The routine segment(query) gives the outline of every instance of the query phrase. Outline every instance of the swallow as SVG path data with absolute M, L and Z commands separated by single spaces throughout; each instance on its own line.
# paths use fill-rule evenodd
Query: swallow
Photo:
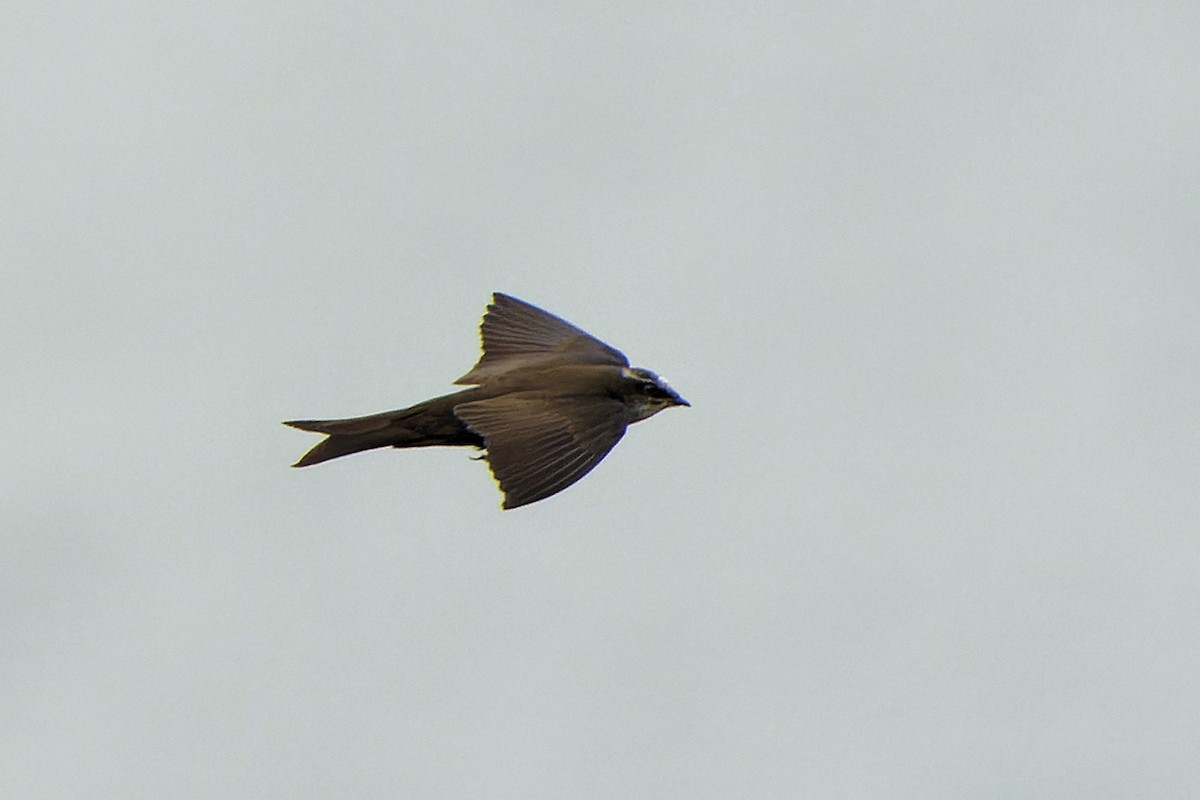
M 285 425 L 327 436 L 292 466 L 303 467 L 358 452 L 383 447 L 470 446 L 481 450 L 503 494 L 502 509 L 513 509 L 550 497 L 577 482 L 597 465 L 621 439 L 629 425 L 648 418 L 669 407 L 690 405 L 653 371 L 632 367 L 624 354 L 553 314 L 512 296 L 496 292 L 481 323 L 482 355 L 472 369 L 453 383 L 471 387 L 405 408 L 349 419 L 287 421 Z

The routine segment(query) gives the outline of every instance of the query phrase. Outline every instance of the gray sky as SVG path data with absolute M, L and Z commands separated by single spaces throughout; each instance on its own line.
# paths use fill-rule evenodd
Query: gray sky
M 0 473 L 0 796 L 18 798 L 731 798 L 1193 797 L 1200 774 L 1200 357 L 1200 12 L 1194 3 L 756 4 L 124 3 L 13 5 L 0 18 L 0 359 L 6 427 Z M 487 469 L 462 450 L 376 451 L 297 472 L 286 467 L 317 440 L 278 421 L 374 413 L 439 395 L 477 359 L 477 323 L 492 290 L 508 291 L 561 315 L 666 376 L 695 405 L 640 423 L 589 477 L 556 498 L 505 514 Z

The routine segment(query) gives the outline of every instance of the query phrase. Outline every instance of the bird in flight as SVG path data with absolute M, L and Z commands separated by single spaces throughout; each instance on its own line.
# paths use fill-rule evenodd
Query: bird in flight
M 487 450 L 485 456 L 503 494 L 502 508 L 511 509 L 542 500 L 574 484 L 596 466 L 620 440 L 628 426 L 669 407 L 690 405 L 652 371 L 632 367 L 621 352 L 556 316 L 519 299 L 496 292 L 481 323 L 482 356 L 470 371 L 454 382 L 471 387 L 406 408 L 351 419 L 290 421 L 283 424 L 327 436 L 292 466 L 299 467 L 378 447 L 471 446 Z

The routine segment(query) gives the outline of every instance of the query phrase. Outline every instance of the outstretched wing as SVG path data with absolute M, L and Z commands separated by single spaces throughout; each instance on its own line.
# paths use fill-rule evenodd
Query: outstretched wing
M 574 398 L 569 402 L 556 401 L 535 393 L 521 393 L 460 404 L 453 411 L 472 430 L 484 438 L 490 467 L 505 496 L 502 508 L 511 509 L 551 496 L 579 480 L 601 461 L 622 437 L 626 428 L 626 415 L 622 403 L 608 398 Z
M 496 292 L 481 323 L 482 356 L 474 367 L 454 383 L 467 385 L 483 383 L 490 376 L 517 368 L 541 364 L 563 363 L 604 364 L 627 367 L 630 363 L 622 353 L 558 317 L 519 299 Z

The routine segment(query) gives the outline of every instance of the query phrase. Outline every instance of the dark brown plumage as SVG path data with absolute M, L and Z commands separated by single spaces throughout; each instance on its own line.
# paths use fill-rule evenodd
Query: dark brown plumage
M 559 318 L 511 296 L 495 293 L 481 324 L 483 354 L 475 366 L 455 383 L 474 387 L 399 410 L 350 419 L 317 421 L 291 421 L 283 424 L 328 436 L 293 465 L 299 467 L 378 447 L 472 446 L 487 449 L 487 460 L 504 494 L 503 508 L 509 509 L 535 502 L 563 490 L 587 474 L 618 442 L 628 426 L 673 405 L 689 405 L 651 371 L 631 367 L 623 354 Z

